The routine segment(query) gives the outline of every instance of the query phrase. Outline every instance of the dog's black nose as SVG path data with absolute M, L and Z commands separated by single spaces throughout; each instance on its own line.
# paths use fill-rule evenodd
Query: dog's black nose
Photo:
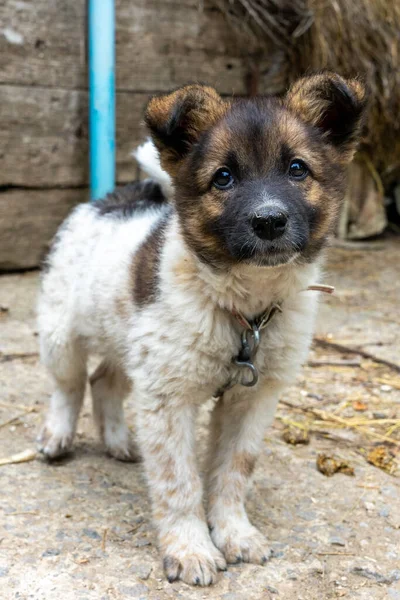
M 283 235 L 284 231 L 285 231 L 288 219 L 288 215 L 284 212 L 280 210 L 270 210 L 264 214 L 256 214 L 251 220 L 251 224 L 256 235 L 261 239 L 271 241 Z

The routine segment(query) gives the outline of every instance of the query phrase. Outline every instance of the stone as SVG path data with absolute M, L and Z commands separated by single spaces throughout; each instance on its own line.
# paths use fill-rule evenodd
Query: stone
M 84 528 L 82 532 L 83 534 L 84 535 L 91 538 L 91 539 L 100 540 L 101 540 L 101 535 L 100 537 L 99 533 L 94 530 L 88 528 Z
M 139 578 L 143 580 L 147 580 L 149 578 L 152 571 L 152 566 L 144 564 L 136 564 L 138 565 L 133 565 L 129 570 L 129 572 L 133 574 L 138 576 Z
M 133 586 L 121 586 L 119 587 L 119 591 L 126 596 L 137 598 L 143 597 L 146 598 L 148 597 L 149 588 L 146 585 L 142 584 L 137 584 Z
M 373 417 L 376 419 L 384 419 L 388 417 L 388 413 L 386 413 L 382 411 L 375 411 L 377 412 L 373 412 Z
M 384 384 L 380 386 L 380 390 L 383 392 L 391 392 L 393 388 L 389 385 L 388 384 Z
M 270 585 L 268 585 L 266 589 L 272 594 L 279 595 L 279 594 L 278 590 L 274 587 Z
M 384 506 L 380 508 L 378 512 L 378 515 L 382 517 L 388 517 L 390 514 L 390 509 L 388 506 Z
M 143 537 L 138 539 L 137 539 L 134 544 L 136 548 L 137 547 L 138 548 L 151 545 L 151 543 L 147 538 Z
M 48 549 L 42 553 L 42 557 L 45 557 L 56 556 L 60 555 L 60 550 L 58 549 Z
M 382 574 L 372 570 L 367 567 L 354 567 L 352 570 L 353 573 L 362 577 L 372 580 L 374 580 L 379 583 L 386 584 L 386 585 L 391 584 L 396 581 L 400 580 L 400 570 L 397 569 L 392 571 L 388 576 Z
M 368 513 L 371 512 L 373 512 L 375 509 L 376 508 L 374 503 L 373 502 L 365 501 L 364 504 L 364 506 Z
M 342 547 L 346 546 L 346 541 L 342 538 L 338 536 L 331 536 L 329 540 L 329 542 L 331 545 L 344 546 Z

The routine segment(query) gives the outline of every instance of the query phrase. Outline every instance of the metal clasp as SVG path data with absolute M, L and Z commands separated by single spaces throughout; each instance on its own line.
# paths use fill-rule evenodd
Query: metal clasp
M 232 359 L 232 363 L 238 368 L 236 375 L 230 378 L 227 383 L 216 392 L 215 397 L 220 397 L 228 390 L 238 384 L 248 387 L 255 386 L 259 379 L 259 372 L 254 362 L 260 343 L 261 330 L 267 327 L 276 312 L 282 312 L 282 308 L 277 304 L 272 304 L 265 312 L 253 320 L 249 320 L 239 311 L 234 308 L 231 312 L 238 322 L 244 329 L 241 335 L 241 346 L 238 355 Z M 247 369 L 247 376 L 241 376 Z
M 238 356 L 233 359 L 234 364 L 241 369 L 250 369 L 251 379 L 242 378 L 242 379 L 235 382 L 247 387 L 251 387 L 257 384 L 259 377 L 258 370 L 253 361 L 257 352 L 260 342 L 260 329 L 254 322 L 250 329 L 246 329 L 242 332 L 241 339 L 241 347 Z

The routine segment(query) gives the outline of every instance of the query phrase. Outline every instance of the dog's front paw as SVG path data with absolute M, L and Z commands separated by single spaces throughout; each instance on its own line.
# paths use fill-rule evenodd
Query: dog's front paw
M 163 565 L 166 576 L 170 583 L 179 579 L 188 584 L 194 585 L 207 586 L 215 583 L 217 576 L 217 572 L 226 570 L 226 562 L 223 556 L 213 544 L 208 534 L 199 528 L 199 529 L 183 535 L 179 533 L 170 532 L 168 536 L 170 542 L 165 546 L 163 545 L 164 554 Z
M 270 557 L 271 553 L 267 540 L 257 529 L 248 522 L 238 520 L 234 520 L 228 523 L 226 521 L 220 526 L 217 524 L 212 528 L 211 537 L 215 545 L 223 554 L 227 562 L 233 564 L 240 562 L 245 562 L 259 564 L 265 564 Z
M 48 460 L 59 458 L 69 453 L 72 447 L 73 439 L 74 435 L 72 431 L 68 430 L 62 431 L 63 430 L 53 431 L 51 427 L 47 424 L 43 426 L 43 427 L 37 439 L 38 445 L 38 451 L 42 453 Z
M 113 438 L 108 440 L 108 443 L 106 443 L 106 449 L 109 454 L 116 459 L 121 461 L 132 462 L 139 462 L 141 459 L 140 451 L 135 441 L 129 436 L 127 436 L 126 439 L 120 439 Z

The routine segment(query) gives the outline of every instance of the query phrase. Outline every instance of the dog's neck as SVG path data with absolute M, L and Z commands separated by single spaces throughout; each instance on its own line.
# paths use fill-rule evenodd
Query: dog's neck
M 321 261 L 302 265 L 293 263 L 274 267 L 259 267 L 255 265 L 241 264 L 225 270 L 217 269 L 202 262 L 187 245 L 180 230 L 176 214 L 172 219 L 168 230 L 162 265 L 165 281 L 170 289 L 203 298 L 205 303 L 210 303 L 217 307 L 231 311 L 235 309 L 251 318 L 258 314 L 274 303 L 283 303 L 318 281 Z

